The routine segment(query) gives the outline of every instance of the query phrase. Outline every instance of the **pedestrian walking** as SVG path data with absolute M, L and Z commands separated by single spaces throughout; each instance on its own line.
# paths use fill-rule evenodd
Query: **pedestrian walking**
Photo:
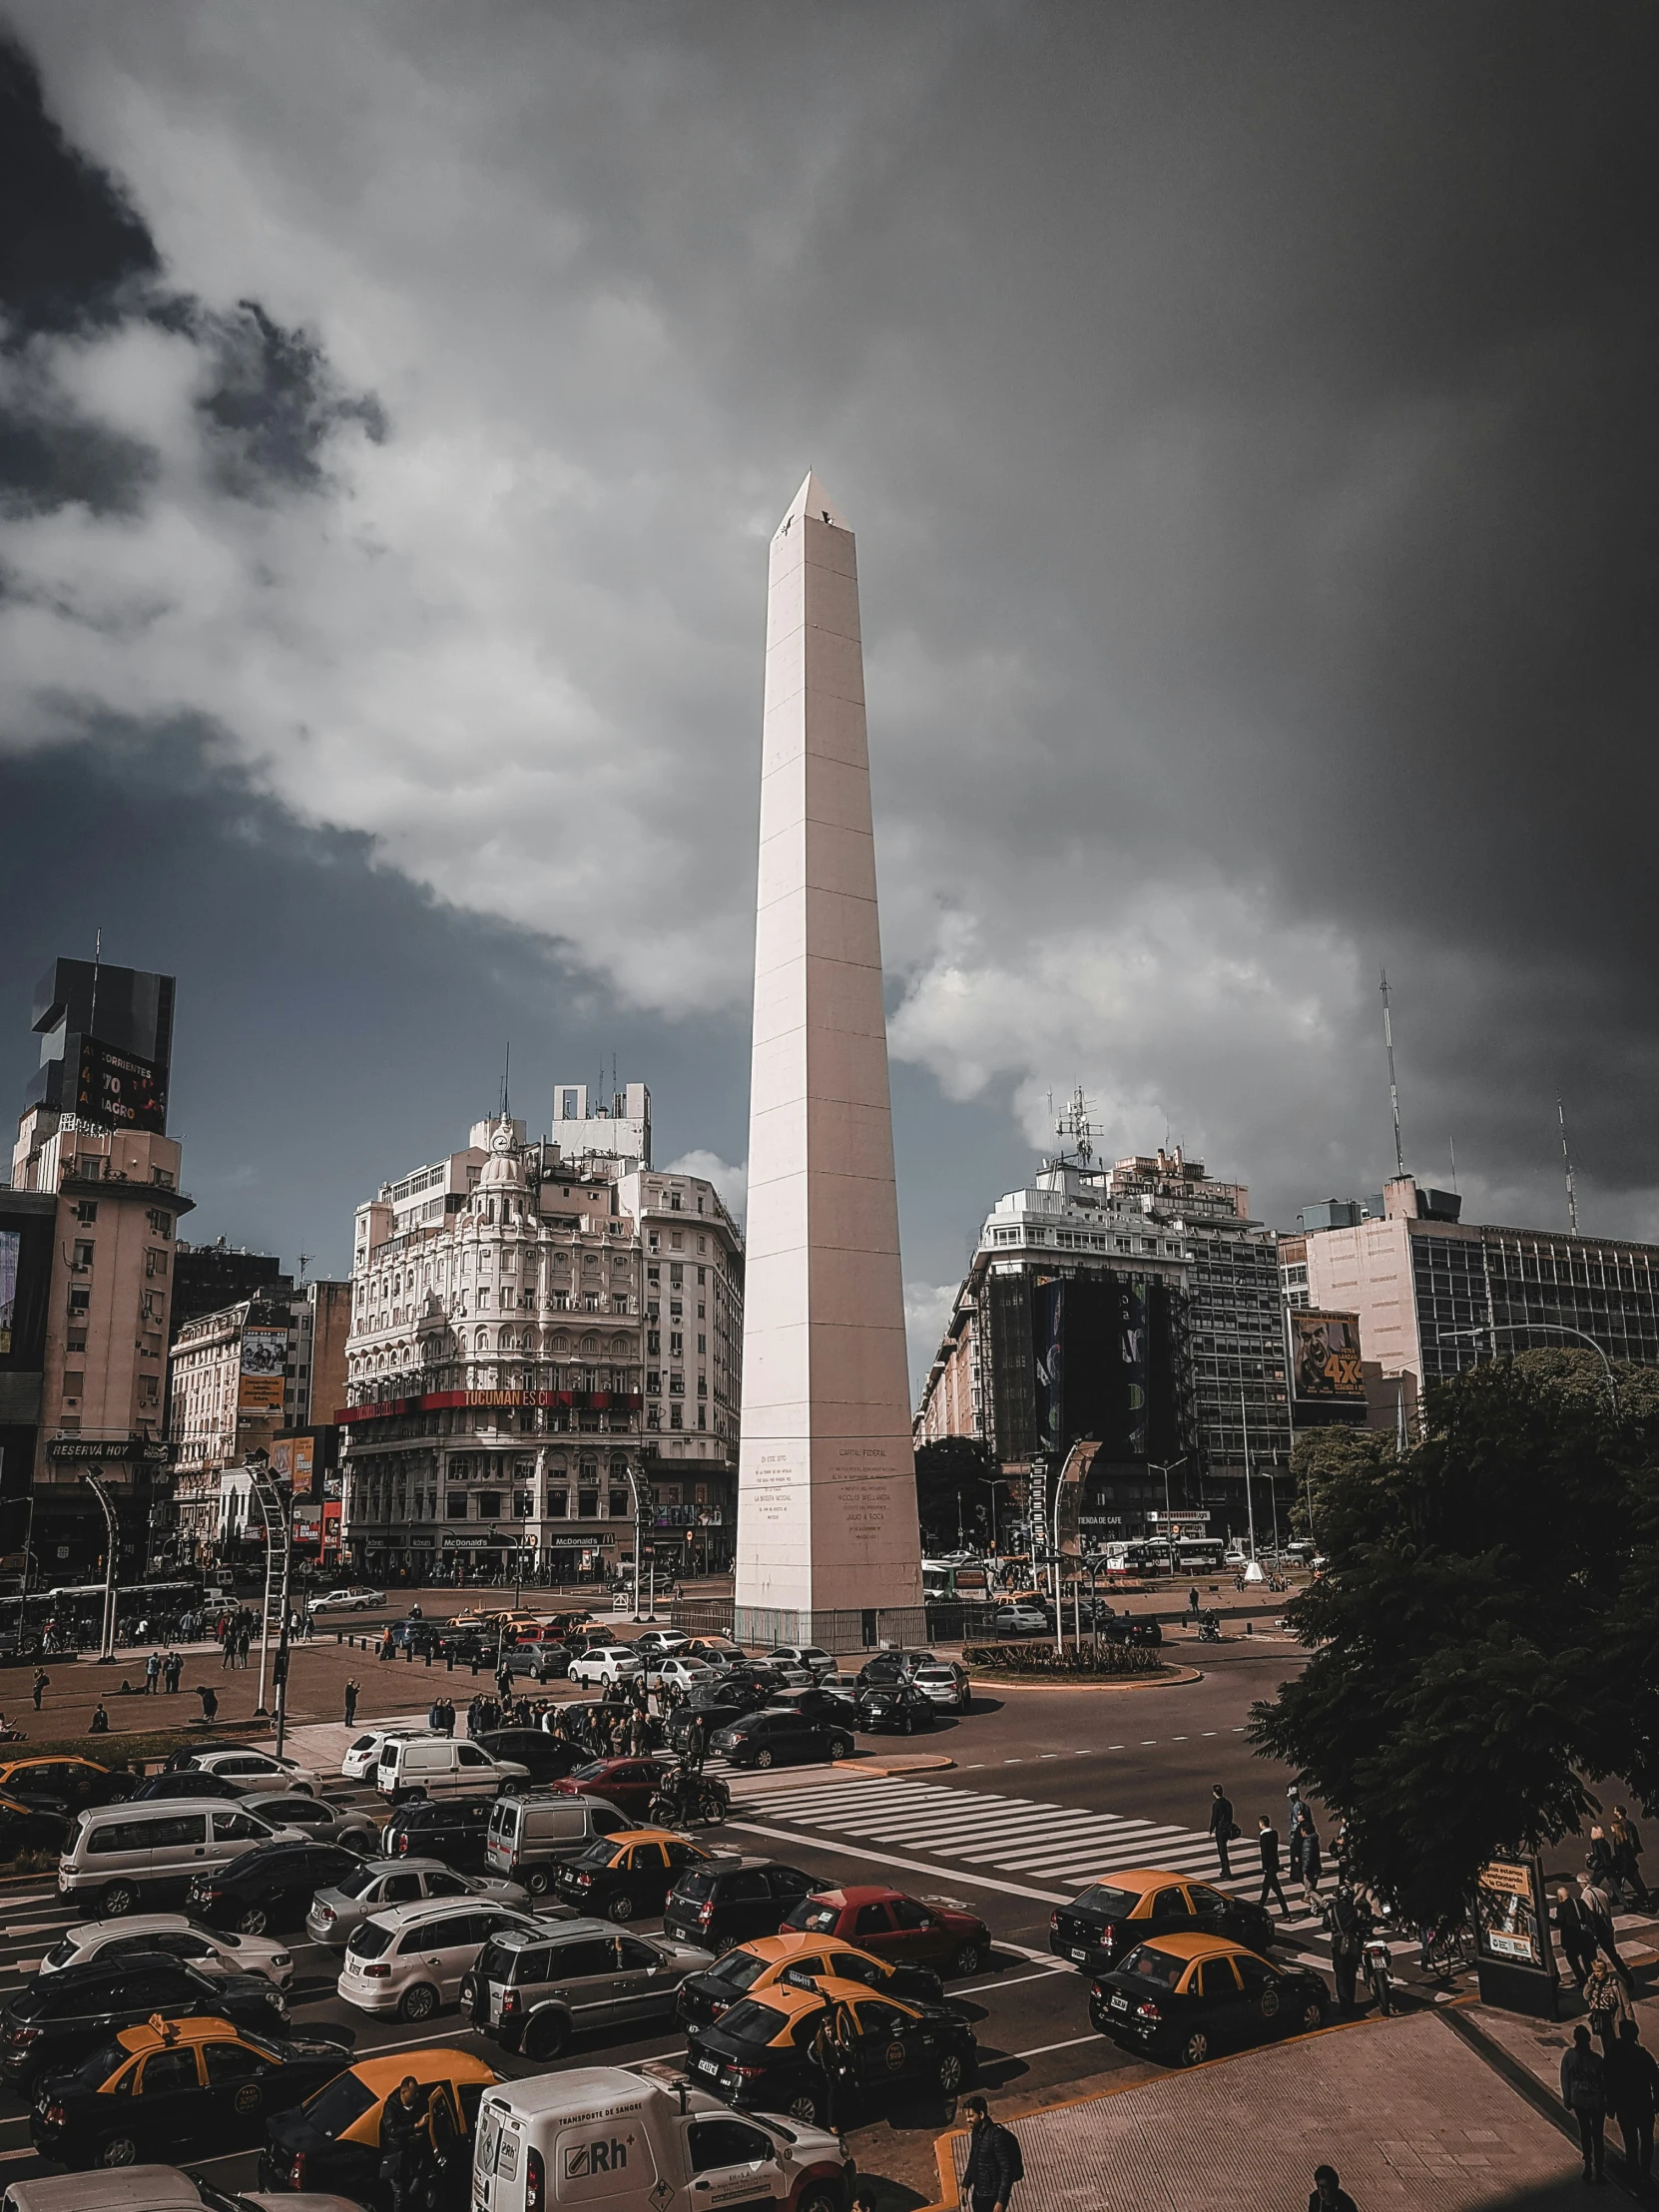
M 234 1667 L 236 1659 L 236 1635 L 231 1625 L 226 1623 L 221 1633 L 222 1659 L 222 1672 Z
M 360 1686 L 356 1678 L 352 1677 L 344 1684 L 343 1701 L 343 1715 L 344 1725 L 351 1728 L 354 1724 L 357 1703 L 360 1691 Z
M 1646 1889 L 1641 1877 L 1639 1863 L 1644 1849 L 1640 1835 L 1622 1805 L 1616 1806 L 1607 1830 L 1613 1847 L 1616 1870 L 1632 1909 L 1641 1910 L 1646 1906 Z
M 1583 2162 L 1583 2179 L 1597 2183 L 1604 2181 L 1606 2090 L 1603 2061 L 1591 2046 L 1590 2029 L 1581 2022 L 1573 2029 L 1573 2044 L 1562 2057 L 1560 2072 L 1562 2103 L 1577 2121 Z
M 1200 1594 L 1196 1586 L 1192 1586 L 1189 1590 L 1188 1599 L 1188 1615 L 1196 1621 L 1200 1610 Z
M 1315 2169 L 1313 2190 L 1309 2200 L 1309 2212 L 1359 2212 L 1350 2194 L 1342 2189 L 1338 2170 L 1327 2163 Z
M 1304 1803 L 1299 1822 L 1298 1834 L 1301 1846 L 1298 1870 L 1303 1887 L 1305 1903 L 1312 1908 L 1318 1900 L 1322 1870 L 1320 1841 L 1310 1809 Z
M 1218 1856 L 1220 1880 L 1231 1880 L 1230 1845 L 1240 1834 L 1231 1801 L 1226 1795 L 1222 1784 L 1218 1782 L 1213 1788 L 1212 1806 L 1210 1810 L 1209 1831 Z
M 1357 2004 L 1357 1979 L 1365 1933 L 1365 1916 L 1352 1888 L 1346 1880 L 1341 1882 L 1324 1910 L 1331 1940 L 1334 1975 L 1339 2006 L 1352 2011 Z
M 1584 1875 L 1578 1878 L 1578 1897 L 1595 1938 L 1596 1945 L 1613 1964 L 1622 1979 L 1628 1986 L 1629 1974 L 1617 1948 L 1612 1908 L 1609 1898 Z
M 1281 1880 L 1281 1839 L 1265 1814 L 1259 1817 L 1258 1841 L 1262 1873 L 1260 1904 L 1266 1910 L 1271 1896 L 1277 1899 L 1283 1919 L 1289 1919 L 1290 1915 Z
M 37 1669 L 33 1678 L 32 1693 L 34 1709 L 38 1712 L 42 1710 L 44 1692 L 50 1685 L 50 1678 L 44 1669 Z
M 170 1652 L 167 1663 L 167 1694 L 177 1694 L 181 1687 L 184 1668 L 184 1657 L 177 1650 Z
M 1608 2106 L 1619 2124 L 1627 2169 L 1632 2181 L 1644 2189 L 1650 2178 L 1653 2154 L 1655 2113 L 1659 2108 L 1659 2065 L 1641 2041 L 1639 2026 L 1633 2016 L 1620 2021 L 1617 2041 L 1604 2058 L 1604 2082 Z
M 1630 2003 L 1618 1974 L 1606 1957 L 1598 1955 L 1593 1960 L 1583 1986 L 1582 1993 L 1590 2026 L 1600 2042 L 1604 2054 L 1612 2049 L 1621 2020 L 1632 2017 Z
M 1564 1885 L 1557 1887 L 1555 1919 L 1563 1952 L 1576 1985 L 1582 1990 L 1596 1948 L 1595 1932 L 1584 1909 L 1575 1894 Z
M 976 2092 L 963 2101 L 970 2122 L 968 2151 L 962 2179 L 973 2212 L 1007 2212 L 1013 2187 L 1023 2178 L 1023 2162 L 1018 2140 L 1011 2130 L 991 2120 L 985 2097 Z

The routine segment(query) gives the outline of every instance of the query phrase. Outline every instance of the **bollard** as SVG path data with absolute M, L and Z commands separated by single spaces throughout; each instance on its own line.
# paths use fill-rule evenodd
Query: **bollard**
M 412 1644 L 406 1644 L 404 1647 L 404 1655 L 406 1663 L 412 1663 L 414 1655 Z
M 424 1656 L 424 1663 L 429 1670 L 432 1662 L 432 1655 L 429 1647 Z
M 1252 1637 L 1254 1630 L 1254 1626 L 1253 1621 L 1247 1620 L 1245 1634 Z
M 336 1628 L 336 1645 L 338 1645 L 343 1641 L 342 1632 Z
M 452 1673 L 454 1665 L 454 1654 L 452 1648 L 446 1648 L 445 1655 L 446 1672 Z

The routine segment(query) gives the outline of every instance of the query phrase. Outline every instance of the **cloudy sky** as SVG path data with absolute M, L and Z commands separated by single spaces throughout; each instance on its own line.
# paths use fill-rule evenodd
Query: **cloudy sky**
M 1659 1237 L 1655 911 L 1655 20 L 1647 6 L 1023 5 L 1014 0 L 850 4 L 254 0 L 0 1 L 0 1081 L 22 1093 L 31 981 L 62 950 L 179 973 L 175 1114 L 200 1231 L 344 1270 L 351 1206 L 383 1178 L 450 1148 L 494 1097 L 510 1036 L 516 1108 L 541 1127 L 554 1077 L 651 1081 L 662 1156 L 743 1164 L 765 549 L 809 463 L 858 531 L 906 1271 L 919 1358 L 978 1221 L 1045 1142 L 1049 1098 L 1082 1083 L 1107 1152 L 1181 1138 L 1284 1227 L 1309 1198 L 1375 1190 L 1391 1159 L 1377 980 L 1391 975 L 1408 1163 L 1488 1220 L 1564 1221 L 1554 1100 L 1566 1096 L 1588 1228 Z

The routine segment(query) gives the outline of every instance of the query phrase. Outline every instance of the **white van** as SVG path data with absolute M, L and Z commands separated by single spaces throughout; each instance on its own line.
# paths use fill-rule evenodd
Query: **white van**
M 376 1788 L 395 1805 L 416 1794 L 431 1798 L 492 1795 L 505 1786 L 530 1782 L 529 1768 L 517 1762 L 497 1760 L 471 1741 L 437 1737 L 389 1738 L 382 1744 L 375 1775 Z
M 701 2088 L 673 2088 L 629 2068 L 593 2065 L 573 2067 L 500 2084 L 485 2093 L 475 2134 L 472 2200 L 474 2212 L 548 2212 L 555 2206 L 602 2206 L 605 2212 L 708 2212 L 709 2207 L 743 2205 L 750 2212 L 793 2206 L 793 2212 L 847 2212 L 855 2177 L 852 2162 L 834 2133 L 732 2109 Z
M 522 1796 L 515 1793 L 500 1797 L 490 1811 L 485 1857 L 492 1874 L 523 1885 L 533 1898 L 543 1896 L 550 1888 L 556 1863 L 576 1858 L 591 1842 L 623 1832 L 636 1824 L 606 1799 L 570 1794 Z
M 305 1831 L 273 1823 L 240 1806 L 212 1801 L 160 1799 L 83 1811 L 59 1859 L 58 1892 L 84 1911 L 109 1919 L 133 1913 L 140 1903 L 183 1894 L 193 1877 L 209 1868 L 227 1864 L 258 1844 L 276 1838 L 300 1840 Z

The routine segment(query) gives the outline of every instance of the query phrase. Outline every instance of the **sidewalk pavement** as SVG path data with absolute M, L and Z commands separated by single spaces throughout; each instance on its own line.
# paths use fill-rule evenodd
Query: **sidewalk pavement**
M 1392 2204 L 1464 2212 L 1525 2202 L 1529 2212 L 1562 2212 L 1583 2202 L 1577 2147 L 1454 2033 L 1444 2012 L 1424 2012 L 1356 2024 L 1256 2050 L 1027 2115 L 1015 2121 L 1026 2176 L 1015 2197 L 1022 2212 L 1093 2212 L 1096 2207 L 1131 2205 L 1144 2212 L 1298 2212 L 1312 2190 L 1314 2168 L 1330 2162 L 1362 2212 Z M 955 2131 L 938 2143 L 942 2204 L 957 2206 L 967 2136 Z

